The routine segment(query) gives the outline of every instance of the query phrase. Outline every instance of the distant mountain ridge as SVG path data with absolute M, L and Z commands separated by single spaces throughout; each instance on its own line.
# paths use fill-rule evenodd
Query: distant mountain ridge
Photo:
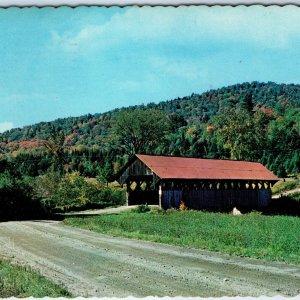
M 208 91 L 201 94 L 194 94 L 181 98 L 171 100 L 163 101 L 157 104 L 153 103 L 119 108 L 104 113 L 90 114 L 77 117 L 71 117 L 58 119 L 50 122 L 42 122 L 21 128 L 12 129 L 0 134 L 0 154 L 9 153 L 16 155 L 20 152 L 25 151 L 31 151 L 40 147 L 39 140 L 47 139 L 53 129 L 63 131 L 66 136 L 65 145 L 73 149 L 85 147 L 105 147 L 107 134 L 109 134 L 110 122 L 113 116 L 118 112 L 122 110 L 147 109 L 157 109 L 165 111 L 167 115 L 176 119 L 179 123 L 179 127 L 187 124 L 200 123 L 207 123 L 211 118 L 217 114 L 221 114 L 228 107 L 239 109 L 248 102 L 252 104 L 254 110 L 261 109 L 270 114 L 274 112 L 280 115 L 288 107 L 300 108 L 300 84 L 279 84 L 271 82 L 266 83 L 256 82 L 246 82 Z

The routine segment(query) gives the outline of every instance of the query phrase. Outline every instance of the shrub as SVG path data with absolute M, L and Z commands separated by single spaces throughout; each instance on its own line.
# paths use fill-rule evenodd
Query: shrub
M 79 172 L 72 172 L 62 177 L 55 192 L 52 196 L 57 208 L 64 210 L 69 210 L 73 208 L 83 207 L 87 204 L 89 193 L 93 193 L 95 189 L 92 185 L 90 186 L 85 182 L 84 177 L 80 176 Z
M 295 201 L 300 202 L 300 192 L 296 192 L 289 195 L 289 196 L 291 199 Z
M 50 210 L 56 206 L 56 200 L 54 196 L 57 192 L 58 186 L 61 180 L 61 176 L 58 173 L 52 172 L 47 173 L 47 174 L 36 177 L 32 184 L 34 198 L 38 199 L 46 210 Z
M 167 214 L 171 214 L 177 212 L 178 212 L 178 210 L 174 208 L 170 208 L 166 210 L 166 211 Z
M 132 210 L 137 213 L 143 213 L 148 212 L 150 211 L 150 207 L 146 204 L 148 203 L 144 204 L 141 204 L 137 206 L 138 207 Z
M 152 207 L 151 209 L 151 213 L 158 214 L 165 214 L 165 210 L 159 207 Z
M 125 203 L 125 194 L 123 189 L 107 187 L 96 180 L 88 180 L 77 172 L 68 173 L 63 176 L 52 172 L 37 178 L 34 184 L 35 195 L 40 199 L 46 209 L 52 211 L 66 211 L 90 208 L 99 208 L 111 206 L 121 205 Z
M 89 202 L 91 206 L 95 206 L 96 205 L 101 207 L 111 206 L 115 206 L 124 205 L 126 201 L 126 195 L 123 189 L 122 188 L 112 187 L 102 186 L 104 185 L 99 184 L 97 191 L 98 192 L 94 194 L 90 197 Z

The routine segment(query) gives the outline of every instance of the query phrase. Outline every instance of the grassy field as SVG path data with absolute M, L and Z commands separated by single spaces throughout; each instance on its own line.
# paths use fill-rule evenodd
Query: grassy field
M 46 297 L 69 297 L 72 295 L 61 287 L 51 282 L 45 278 L 32 271 L 27 268 L 18 266 L 14 266 L 9 263 L 5 261 L 0 261 L 0 298 L 11 297 L 16 297 L 20 298 L 33 296 L 37 298 Z
M 195 211 L 174 211 L 165 213 L 154 211 L 146 213 L 135 213 L 131 212 L 121 213 L 117 215 L 102 215 L 93 217 L 75 218 L 69 218 L 65 219 L 64 223 L 70 225 L 90 230 L 115 236 L 120 236 L 137 239 L 140 239 L 176 245 L 218 251 L 234 255 L 289 262 L 291 263 L 300 264 L 300 219 L 296 217 L 280 216 L 264 216 L 256 213 L 252 213 L 240 216 L 235 216 L 223 213 L 214 213 Z

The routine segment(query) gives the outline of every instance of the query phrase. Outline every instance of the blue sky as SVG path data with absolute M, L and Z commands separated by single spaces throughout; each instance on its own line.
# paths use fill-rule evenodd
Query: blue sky
M 300 83 L 300 8 L 294 6 L 278 7 L 263 7 L 259 6 L 245 7 L 210 7 L 201 6 L 176 8 L 148 7 L 141 8 L 135 7 L 119 8 L 81 7 L 74 9 L 63 7 L 57 9 L 51 8 L 0 9 L 0 132 L 15 127 L 20 127 L 42 121 L 49 121 L 58 118 L 106 111 L 118 107 L 151 102 L 157 102 L 203 92 L 210 89 L 248 81 L 273 81 L 279 83 Z

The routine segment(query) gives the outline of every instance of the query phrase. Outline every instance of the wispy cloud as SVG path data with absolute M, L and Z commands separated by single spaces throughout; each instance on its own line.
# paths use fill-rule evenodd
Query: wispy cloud
M 1 133 L 3 132 L 11 129 L 14 128 L 14 124 L 11 122 L 6 122 L 8 121 L 0 123 L 0 133 Z
M 187 58 L 176 59 L 167 57 L 160 57 L 156 56 L 158 57 L 153 57 L 149 58 L 149 64 L 158 69 L 162 73 L 166 74 L 167 76 L 171 76 L 183 78 L 187 80 L 196 80 L 203 79 L 207 74 L 206 68 L 201 66 L 201 62 L 197 61 L 193 59 Z
M 179 9 L 170 7 L 164 8 L 160 7 L 152 8 L 138 8 L 134 7 L 126 10 L 125 13 L 117 13 L 108 21 L 101 25 L 86 25 L 77 32 L 52 33 L 52 43 L 60 46 L 64 51 L 75 52 L 85 51 L 89 49 L 104 49 L 122 44 L 128 44 L 144 42 L 179 43 L 190 43 L 199 44 L 214 40 L 231 43 L 236 42 L 255 44 L 268 48 L 284 48 L 290 46 L 296 38 L 299 42 L 299 26 L 300 10 L 290 7 L 264 7 L 260 6 L 244 7 L 183 7 Z
M 100 46 L 99 40 L 95 43 L 94 39 L 99 39 L 104 32 L 104 28 L 101 26 L 97 26 L 87 25 L 87 26 L 83 28 L 78 32 L 74 34 L 70 32 L 66 32 L 62 34 L 61 35 L 54 31 L 52 33 L 52 42 L 57 45 L 61 46 L 63 50 L 70 52 L 77 51 L 77 50 L 82 48 L 87 49 L 96 45 Z

